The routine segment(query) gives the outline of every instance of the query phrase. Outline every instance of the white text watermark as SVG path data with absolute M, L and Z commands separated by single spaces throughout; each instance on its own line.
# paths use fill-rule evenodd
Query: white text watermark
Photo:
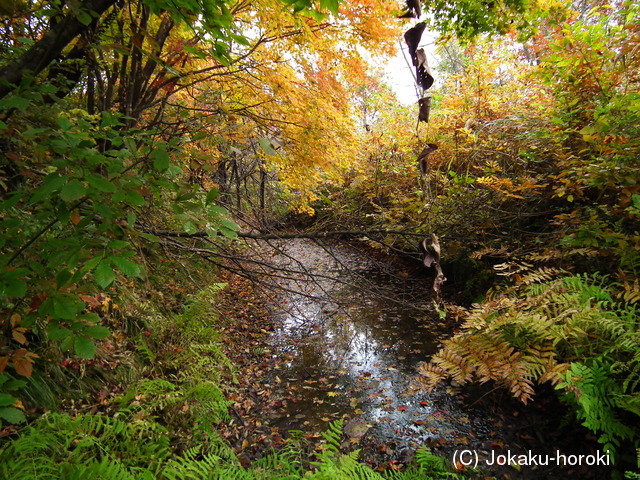
M 524 453 L 514 453 L 508 450 L 502 453 L 494 451 L 479 453 L 475 450 L 456 450 L 453 455 L 453 464 L 454 468 L 459 469 L 466 467 L 471 467 L 475 468 L 485 466 L 501 465 L 524 466 L 528 467 L 537 466 L 580 466 L 584 465 L 589 466 L 610 465 L 610 458 L 608 454 L 604 452 L 599 452 L 592 454 L 579 455 L 571 454 L 564 454 L 557 450 L 553 453 L 549 454 L 538 454 L 531 451 Z

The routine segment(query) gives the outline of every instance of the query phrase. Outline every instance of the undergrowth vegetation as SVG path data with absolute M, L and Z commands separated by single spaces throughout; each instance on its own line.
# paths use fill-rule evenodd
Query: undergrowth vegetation
M 230 421 L 228 401 L 221 388 L 233 385 L 233 367 L 223 353 L 216 328 L 219 315 L 216 295 L 225 284 L 216 284 L 204 289 L 188 301 L 183 312 L 156 325 L 157 345 L 149 343 L 140 356 L 140 368 L 147 367 L 146 377 L 136 381 L 105 405 L 101 413 L 68 413 L 48 412 L 23 430 L 18 437 L 0 446 L 0 474 L 2 478 L 21 479 L 61 478 L 70 479 L 104 478 L 121 480 L 160 479 L 174 480 L 201 479 L 291 480 L 298 479 L 368 479 L 421 480 L 462 477 L 452 473 L 447 461 L 422 447 L 416 454 L 416 464 L 403 472 L 380 474 L 357 460 L 358 452 L 342 453 L 342 421 L 333 422 L 322 436 L 324 441 L 310 448 L 316 452 L 310 459 L 308 442 L 301 434 L 292 436 L 282 447 L 247 467 L 243 466 L 232 448 L 217 432 L 216 427 L 222 422 Z M 170 360 L 158 361 L 158 354 L 167 350 L 160 346 L 170 345 L 172 353 Z

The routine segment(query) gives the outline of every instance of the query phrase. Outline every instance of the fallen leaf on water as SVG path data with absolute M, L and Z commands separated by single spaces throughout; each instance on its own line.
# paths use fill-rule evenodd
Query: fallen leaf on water
M 454 442 L 455 445 L 468 445 L 469 443 L 468 437 L 462 436 L 455 439 Z

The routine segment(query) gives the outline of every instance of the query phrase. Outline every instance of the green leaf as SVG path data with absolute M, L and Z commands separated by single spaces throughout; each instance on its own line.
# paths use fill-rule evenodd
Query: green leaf
M 107 260 L 102 260 L 98 265 L 94 273 L 94 281 L 102 288 L 106 288 L 115 280 L 116 276 L 112 268 Z
M 65 320 L 72 320 L 76 318 L 78 314 L 85 309 L 85 303 L 77 297 L 73 296 L 56 296 L 51 299 L 52 305 L 52 314 L 57 318 Z M 46 301 L 43 306 L 47 303 Z
M 135 206 L 140 206 L 145 205 L 146 202 L 143 196 L 137 192 L 130 190 L 125 192 L 125 199 L 128 204 Z
M 338 15 L 339 0 L 321 0 L 320 5 L 322 9 L 327 9 L 331 12 L 336 15 Z
M 93 20 L 91 15 L 85 10 L 82 10 L 77 13 L 77 20 L 81 23 L 86 26 L 90 25 L 92 21 Z
M 76 336 L 74 340 L 74 350 L 77 356 L 87 359 L 94 358 L 96 349 L 95 344 L 92 340 L 87 337 L 81 336 Z
M 32 204 L 36 203 L 47 197 L 52 193 L 64 185 L 68 177 L 68 175 L 61 176 L 57 173 L 51 173 L 43 180 L 43 184 L 40 188 L 36 190 L 30 201 L 31 205 Z
M 9 297 L 18 297 L 20 298 L 25 296 L 27 291 L 27 285 L 25 281 L 21 279 L 13 279 L 12 281 L 4 285 L 4 294 Z
M 64 339 L 68 337 L 71 333 L 71 331 L 65 328 L 59 328 L 55 323 L 51 323 L 48 325 L 47 332 L 50 340 L 55 341 L 59 341 Z
M 22 423 L 26 421 L 26 419 L 22 411 L 16 408 L 10 407 L 0 408 L 0 417 L 8 422 L 13 424 Z
M 154 162 L 154 168 L 159 171 L 164 171 L 169 167 L 170 163 L 170 158 L 165 148 L 158 148 L 153 150 L 150 155 Z
M 210 205 L 211 203 L 215 201 L 219 194 L 219 191 L 215 188 L 211 188 L 207 193 L 205 203 L 206 205 Z
M 0 393 L 0 407 L 4 407 L 13 405 L 17 400 L 17 398 L 13 397 L 13 396 L 6 393 Z
M 154 235 L 142 232 L 138 232 L 138 235 L 144 238 L 149 241 L 156 243 L 160 242 L 160 238 Z
M 71 201 L 79 199 L 83 197 L 86 193 L 86 189 L 80 181 L 76 179 L 73 179 L 63 187 L 60 192 L 60 197 L 65 201 Z
M 28 107 L 31 102 L 29 99 L 22 97 L 17 96 L 13 96 L 0 100 L 0 108 L 9 110 L 11 109 L 24 110 Z
M 223 219 L 220 219 L 220 225 L 230 230 L 234 231 L 238 231 L 240 227 L 238 227 L 240 226 L 231 220 L 225 218 L 221 218 Z
M 271 142 L 268 138 L 264 137 L 258 137 L 258 141 L 262 149 L 265 153 L 266 154 L 270 156 L 274 156 L 278 154 L 277 153 L 273 148 Z
M 73 347 L 76 336 L 71 335 L 71 332 L 68 333 L 70 334 L 66 336 L 60 346 L 61 350 L 66 352 L 71 350 Z
M 87 181 L 90 186 L 95 189 L 101 192 L 111 193 L 115 192 L 117 188 L 113 183 L 102 176 L 94 174 L 87 175 Z
M 65 285 L 69 280 L 72 276 L 71 272 L 66 269 L 62 269 L 64 270 L 59 271 L 57 275 L 56 276 L 56 281 L 57 287 L 58 289 Z
M 89 337 L 97 339 L 102 339 L 108 337 L 111 333 L 110 329 L 106 327 L 102 326 L 89 326 L 84 329 L 84 333 Z
M 207 211 L 210 216 L 215 218 L 226 215 L 230 212 L 224 207 L 216 205 L 215 205 L 208 208 Z
M 71 121 L 68 118 L 64 117 L 60 117 L 56 122 L 61 129 L 65 131 L 69 130 L 72 126 L 73 125 Z
M 4 391 L 16 391 L 24 387 L 29 383 L 25 380 L 11 379 L 5 374 L 0 374 L 0 385 Z
M 112 263 L 119 271 L 125 275 L 129 276 L 142 277 L 142 271 L 141 267 L 137 264 L 131 261 L 121 257 L 109 257 Z
M 231 230 L 223 227 L 219 229 L 221 234 L 226 237 L 234 240 L 238 238 L 237 232 L 233 230 Z
M 114 240 L 107 244 L 106 248 L 114 249 L 118 249 L 125 248 L 129 246 L 129 242 L 122 240 Z
M 91 270 L 97 266 L 103 258 L 99 256 L 88 259 L 89 260 L 85 261 L 82 267 L 85 272 L 87 272 Z

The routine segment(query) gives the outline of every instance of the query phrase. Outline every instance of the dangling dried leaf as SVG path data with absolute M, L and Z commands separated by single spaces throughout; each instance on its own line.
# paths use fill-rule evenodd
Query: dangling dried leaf
M 434 280 L 433 289 L 437 296 L 438 295 L 440 294 L 440 288 L 441 286 L 446 280 L 441 267 L 439 263 L 435 263 L 436 276 Z
M 427 175 L 428 171 L 428 167 L 427 158 L 431 152 L 437 150 L 437 145 L 429 143 L 423 150 L 418 157 L 419 167 L 422 175 Z
M 422 14 L 419 0 L 406 0 L 406 5 L 407 11 L 397 18 L 420 18 L 421 14 Z
M 428 123 L 432 97 L 426 97 L 418 100 L 419 108 L 419 113 L 418 117 L 419 121 Z
M 417 67 L 418 63 L 416 55 L 416 51 L 419 45 L 421 37 L 426 27 L 426 22 L 422 22 L 417 24 L 406 32 L 404 36 L 405 41 L 408 47 L 408 50 L 412 60 L 413 65 Z
M 423 254 L 423 263 L 428 268 L 432 266 L 436 269 L 436 276 L 434 280 L 433 287 L 434 292 L 439 296 L 441 286 L 446 280 L 439 262 L 440 262 L 440 246 L 439 241 L 436 235 L 432 233 L 430 237 L 423 240 L 420 245 L 420 248 Z
M 416 77 L 418 85 L 425 90 L 429 89 L 434 83 L 434 78 L 431 73 L 429 68 L 425 51 L 421 48 L 416 51 L 416 60 L 414 63 L 416 66 Z
M 439 263 L 440 257 L 440 247 L 438 239 L 435 234 L 431 234 L 431 237 L 424 239 L 420 245 L 421 250 L 423 254 L 423 261 L 424 265 L 428 268 L 435 264 Z

